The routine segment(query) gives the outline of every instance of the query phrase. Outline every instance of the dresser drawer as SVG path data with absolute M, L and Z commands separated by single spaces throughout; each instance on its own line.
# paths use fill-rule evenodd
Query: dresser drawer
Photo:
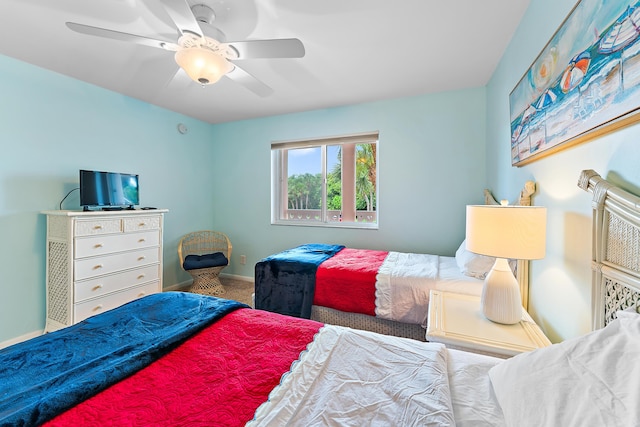
M 74 321 L 78 322 L 92 316 L 117 307 L 121 305 L 141 297 L 159 292 L 159 281 L 155 281 L 144 285 L 131 288 L 111 294 L 105 296 L 101 298 L 93 299 L 80 303 L 74 305 Z
M 75 223 L 75 236 L 88 236 L 101 234 L 118 233 L 122 231 L 122 221 L 118 218 L 110 218 L 108 219 L 82 220 L 77 220 Z
M 80 302 L 91 298 L 95 298 L 106 294 L 134 286 L 138 286 L 150 281 L 158 281 L 160 274 L 160 268 L 159 264 L 155 264 L 132 270 L 128 270 L 123 272 L 77 282 L 74 283 L 75 295 L 75 301 Z
M 160 234 L 158 230 L 153 231 L 125 234 L 105 235 L 77 238 L 75 241 L 75 257 L 76 259 L 107 254 L 134 249 L 158 246 L 160 241 Z
M 145 249 L 91 258 L 81 259 L 76 261 L 74 267 L 74 277 L 75 281 L 86 279 L 127 269 L 131 269 L 159 262 L 159 247 Z
M 144 216 L 125 218 L 123 219 L 124 227 L 124 231 L 127 232 L 147 230 L 153 230 L 160 229 L 161 215 L 154 215 L 152 216 Z

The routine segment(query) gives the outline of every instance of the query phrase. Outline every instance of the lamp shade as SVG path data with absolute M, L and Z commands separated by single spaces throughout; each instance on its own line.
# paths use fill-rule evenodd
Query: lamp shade
M 198 47 L 184 47 L 175 52 L 175 60 L 180 67 L 184 70 L 191 79 L 203 85 L 212 84 L 216 82 L 233 68 L 231 64 L 224 57 L 208 48 Z
M 546 208 L 537 206 L 468 205 L 466 211 L 466 246 L 469 251 L 480 254 L 500 258 L 522 259 L 526 260 L 539 259 L 545 257 L 546 237 Z

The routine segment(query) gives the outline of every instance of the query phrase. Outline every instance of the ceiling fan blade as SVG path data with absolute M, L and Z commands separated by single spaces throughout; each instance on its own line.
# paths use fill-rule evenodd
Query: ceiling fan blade
M 238 52 L 238 59 L 273 58 L 300 58 L 305 56 L 305 49 L 303 43 L 298 39 L 292 37 L 287 39 L 276 39 L 252 40 L 227 43 Z
M 128 42 L 174 51 L 178 49 L 178 47 L 175 43 L 158 40 L 132 34 L 96 27 L 70 22 L 66 22 L 67 27 L 76 32 L 83 34 L 118 40 Z
M 261 97 L 265 97 L 270 95 L 273 93 L 273 89 L 257 79 L 244 70 L 239 67 L 234 63 L 234 69 L 225 75 L 225 76 L 234 81 L 242 85 L 249 90 L 254 93 Z
M 182 91 L 195 84 L 194 82 L 186 73 L 182 68 L 178 67 L 175 72 L 171 79 L 167 82 L 166 87 L 173 90 Z
M 164 54 L 160 53 L 152 56 L 139 62 L 132 62 L 130 68 L 123 72 L 123 80 L 126 80 L 128 85 L 127 89 L 135 97 L 153 102 L 154 99 L 159 96 L 162 89 L 168 86 L 174 75 L 178 66 Z
M 203 36 L 202 30 L 193 14 L 187 0 L 161 0 L 170 16 L 176 25 L 176 26 L 182 35 L 186 32 L 194 34 L 200 37 Z

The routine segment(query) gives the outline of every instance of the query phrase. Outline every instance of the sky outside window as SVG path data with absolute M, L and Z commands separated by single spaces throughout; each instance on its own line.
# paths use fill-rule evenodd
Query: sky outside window
M 321 151 L 320 147 L 312 147 L 314 148 L 294 149 L 288 150 L 289 161 L 288 162 L 288 176 L 299 175 L 307 173 L 313 174 L 313 175 L 321 173 Z M 328 157 L 327 171 L 331 172 L 336 164 L 338 164 L 338 158 L 339 146 L 337 145 L 327 147 L 327 159 Z

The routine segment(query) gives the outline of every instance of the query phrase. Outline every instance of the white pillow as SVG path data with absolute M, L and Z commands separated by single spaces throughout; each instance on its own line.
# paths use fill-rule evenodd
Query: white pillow
M 636 321 L 640 316 L 637 306 L 633 306 L 626 309 L 622 311 L 619 311 L 615 314 L 620 321 L 624 332 L 628 334 L 635 339 L 640 339 L 640 321 Z
M 466 275 L 482 280 L 484 280 L 486 276 L 493 266 L 496 258 L 483 255 L 481 255 L 471 252 L 466 249 L 466 240 L 463 240 L 455 255 L 456 262 L 461 272 Z
M 625 426 L 636 425 L 640 417 L 640 388 L 637 380 L 640 376 L 640 315 L 630 312 L 618 312 L 618 318 L 604 328 L 580 337 L 511 358 L 490 369 L 489 374 L 493 389 L 504 415 L 507 426 L 531 426 Z

